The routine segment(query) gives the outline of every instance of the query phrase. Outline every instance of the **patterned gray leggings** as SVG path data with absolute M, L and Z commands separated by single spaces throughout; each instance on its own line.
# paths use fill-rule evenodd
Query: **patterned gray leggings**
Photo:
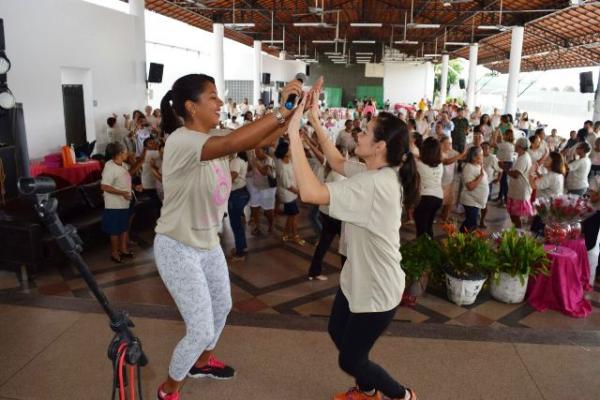
M 177 306 L 186 326 L 186 334 L 176 347 L 173 353 L 169 369 L 169 376 L 176 381 L 182 381 L 203 351 L 214 349 L 223 329 L 232 305 L 230 284 L 226 259 L 220 246 L 207 251 L 191 247 L 164 235 L 157 234 L 154 241 L 154 251 L 157 268 L 162 279 Z

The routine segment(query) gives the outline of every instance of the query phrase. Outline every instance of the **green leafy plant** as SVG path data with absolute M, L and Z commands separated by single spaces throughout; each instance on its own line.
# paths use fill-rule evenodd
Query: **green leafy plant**
M 423 274 L 432 270 L 440 267 L 442 262 L 442 256 L 439 244 L 428 235 L 425 234 L 412 241 L 406 243 L 401 246 L 402 259 L 401 263 L 403 269 L 410 280 L 414 282 L 420 279 Z
M 463 233 L 452 230 L 447 238 L 442 241 L 441 246 L 443 256 L 444 270 L 451 275 L 460 279 L 469 279 L 483 277 L 493 270 L 497 262 L 496 254 L 485 234 L 477 231 Z
M 513 277 L 518 276 L 522 284 L 525 284 L 525 279 L 527 276 L 540 274 L 549 275 L 548 265 L 550 261 L 544 248 L 544 245 L 528 234 L 521 235 L 513 228 L 502 232 L 498 240 L 496 253 L 498 261 L 494 267 L 493 272 L 493 277 L 496 282 L 499 282 L 500 273 L 504 272 Z

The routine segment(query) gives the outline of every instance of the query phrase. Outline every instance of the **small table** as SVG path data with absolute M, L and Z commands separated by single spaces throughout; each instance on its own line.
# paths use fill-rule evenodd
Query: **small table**
M 538 311 L 544 311 L 548 309 L 556 310 L 573 317 L 580 318 L 588 316 L 592 310 L 590 302 L 584 298 L 585 280 L 585 271 L 589 271 L 586 251 L 584 256 L 578 254 L 580 250 L 575 251 L 567 246 L 579 247 L 578 243 L 566 243 L 566 246 L 558 246 L 555 251 L 553 244 L 544 246 L 550 260 L 550 276 L 536 276 L 530 277 L 528 288 L 528 301 L 531 306 Z
M 102 167 L 99 161 L 93 160 L 88 161 L 77 163 L 70 167 L 48 167 L 43 164 L 35 164 L 31 165 L 30 170 L 32 176 L 41 176 L 39 175 L 55 178 L 58 189 L 70 185 L 79 185 L 94 182 L 101 179 Z

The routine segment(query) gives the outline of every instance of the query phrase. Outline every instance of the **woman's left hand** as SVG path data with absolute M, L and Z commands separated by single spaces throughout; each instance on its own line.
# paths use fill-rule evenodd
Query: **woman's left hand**
M 298 138 L 300 135 L 299 130 L 300 132 L 300 123 L 304 112 L 304 108 L 307 101 L 308 96 L 304 96 L 298 106 L 295 110 L 289 123 L 288 128 L 288 133 L 290 140 L 293 138 Z

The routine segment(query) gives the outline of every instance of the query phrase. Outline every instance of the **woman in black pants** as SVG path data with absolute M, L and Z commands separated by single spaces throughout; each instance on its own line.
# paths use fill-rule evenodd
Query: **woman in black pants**
M 326 205 L 320 205 L 319 209 L 322 226 L 322 229 L 318 244 L 312 259 L 308 275 L 308 280 L 327 280 L 327 276 L 322 275 L 322 263 L 324 258 L 336 235 L 341 235 L 341 221 L 330 216 L 329 215 L 329 207 Z M 343 176 L 334 171 L 327 165 L 325 173 L 326 175 L 325 183 L 335 182 L 343 179 Z M 341 262 L 342 268 L 345 261 L 346 257 L 341 254 Z
M 365 164 L 347 161 L 335 147 L 320 124 L 318 106 L 319 90 L 313 89 L 309 95 L 311 105 L 309 116 L 327 160 L 332 169 L 349 178 L 336 182 L 321 184 L 308 165 L 299 132 L 300 121 L 307 99 L 303 99 L 288 128 L 295 176 L 300 196 L 304 202 L 330 206 L 329 215 L 345 223 L 344 237 L 347 244 L 347 259 L 340 276 L 340 287 L 335 298 L 329 324 L 329 333 L 339 351 L 339 367 L 355 379 L 356 386 L 344 393 L 337 394 L 333 400 L 378 400 L 383 398 L 411 400 L 416 399 L 415 393 L 397 382 L 381 367 L 369 360 L 370 350 L 392 321 L 403 294 L 406 276 L 400 267 L 400 229 L 402 202 L 411 207 L 418 196 L 419 182 L 414 156 L 409 150 L 409 133 L 405 123 L 391 114 L 383 112 L 369 122 L 366 131 L 359 134 L 355 154 L 364 160 Z
M 417 168 L 420 178 L 420 192 L 421 198 L 419 204 L 414 211 L 414 215 L 417 237 L 427 233 L 433 239 L 433 224 L 436 213 L 442 205 L 443 201 L 442 179 L 443 171 L 441 147 L 439 141 L 433 137 L 429 137 L 423 143 L 420 149 L 420 158 L 417 162 Z

